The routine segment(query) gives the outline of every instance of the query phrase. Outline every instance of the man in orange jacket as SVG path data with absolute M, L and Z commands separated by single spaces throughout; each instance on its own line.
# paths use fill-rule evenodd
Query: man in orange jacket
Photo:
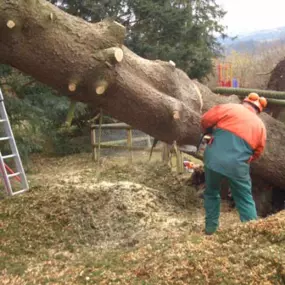
M 253 220 L 257 218 L 255 203 L 253 199 L 251 191 L 250 162 L 258 159 L 264 150 L 266 141 L 266 129 L 262 121 L 258 115 L 267 104 L 267 100 L 255 93 L 250 93 L 244 100 L 242 104 L 235 104 L 231 103 L 215 106 L 203 115 L 201 123 L 204 133 L 209 128 L 213 130 L 211 140 L 207 146 L 204 155 L 204 162 L 206 185 L 206 189 L 204 195 L 204 203 L 206 214 L 206 223 L 205 230 L 206 234 L 212 234 L 217 230 L 219 225 L 220 205 L 220 186 L 222 179 L 227 178 L 229 182 L 232 195 L 234 200 L 242 222 Z

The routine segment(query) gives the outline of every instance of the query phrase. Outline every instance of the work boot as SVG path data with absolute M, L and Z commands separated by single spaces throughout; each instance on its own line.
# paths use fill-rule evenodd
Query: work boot
M 205 235 L 213 235 L 217 230 L 217 228 L 208 228 L 210 229 L 205 229 Z

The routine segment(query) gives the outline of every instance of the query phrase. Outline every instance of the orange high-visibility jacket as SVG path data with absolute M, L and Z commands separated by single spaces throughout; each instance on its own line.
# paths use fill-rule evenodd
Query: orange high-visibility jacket
M 256 159 L 261 155 L 264 150 L 266 142 L 266 129 L 264 124 L 254 110 L 250 105 L 245 105 L 239 104 L 229 103 L 216 106 L 211 109 L 203 115 L 202 119 L 201 124 L 204 130 L 211 127 L 214 127 L 231 132 L 232 133 L 242 139 L 249 144 L 253 151 L 253 155 L 252 160 Z

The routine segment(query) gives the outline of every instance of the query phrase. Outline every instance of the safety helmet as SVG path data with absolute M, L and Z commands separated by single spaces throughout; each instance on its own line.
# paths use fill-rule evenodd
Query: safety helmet
M 258 97 L 260 96 L 256 93 L 250 93 L 243 101 L 243 102 L 247 102 L 251 104 L 256 107 L 260 111 L 258 112 L 262 112 L 263 110 L 267 105 L 267 101 L 265 97 Z

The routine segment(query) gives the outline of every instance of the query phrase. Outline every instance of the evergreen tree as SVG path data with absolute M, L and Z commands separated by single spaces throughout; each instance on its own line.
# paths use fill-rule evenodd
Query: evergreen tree
M 167 61 L 172 60 L 192 78 L 202 79 L 212 70 L 212 58 L 220 55 L 221 47 L 218 41 L 218 36 L 226 37 L 224 27 L 220 24 L 220 20 L 224 17 L 225 13 L 214 0 L 125 0 L 103 0 L 99 1 L 87 0 L 64 0 L 60 2 L 53 0 L 63 9 L 70 13 L 81 17 L 88 21 L 95 22 L 102 20 L 106 18 L 111 18 L 125 25 L 128 31 L 126 41 L 126 45 L 139 55 L 149 59 L 159 59 Z

